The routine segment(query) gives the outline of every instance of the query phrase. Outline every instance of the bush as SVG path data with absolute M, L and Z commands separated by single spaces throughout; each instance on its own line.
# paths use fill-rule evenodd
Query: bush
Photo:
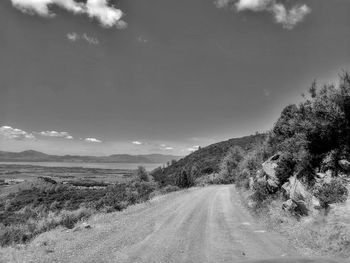
M 194 178 L 188 173 L 184 170 L 183 170 L 179 176 L 178 174 L 177 182 L 177 186 L 181 188 L 188 188 L 194 186 Z
M 276 174 L 276 176 L 279 180 L 280 184 L 287 182 L 290 177 L 293 176 L 295 169 L 296 165 L 296 161 L 294 159 L 292 154 L 288 152 L 286 153 L 284 153 L 281 158 L 276 169 L 275 168 Z
M 260 206 L 266 200 L 270 197 L 270 193 L 265 182 L 255 182 L 253 188 L 254 192 L 250 198 Z
M 176 191 L 178 191 L 181 189 L 177 186 L 169 185 L 164 187 L 162 188 L 161 188 L 160 192 L 164 194 Z
M 32 218 L 21 224 L 9 225 L 6 226 L 0 223 L 0 246 L 6 246 L 19 243 L 24 243 L 28 241 L 38 235 L 42 233 L 50 230 L 59 226 L 63 226 L 69 228 L 73 228 L 76 223 L 91 216 L 94 212 L 93 210 L 84 208 L 79 209 L 74 211 L 69 211 L 63 210 L 56 213 L 50 212 L 44 216 L 36 219 Z
M 333 178 L 330 183 L 325 183 L 317 185 L 316 186 L 314 190 L 314 194 L 320 201 L 322 207 L 327 209 L 329 205 L 335 203 L 345 202 L 347 199 L 348 195 L 348 191 L 342 180 L 341 180 L 337 178 Z
M 227 183 L 232 183 L 235 181 L 235 177 L 237 172 L 237 168 L 239 163 L 243 158 L 244 154 L 244 152 L 242 148 L 238 146 L 234 146 L 233 148 L 230 148 L 226 155 L 221 162 L 220 167 L 219 177 L 220 177 L 222 182 Z
M 151 177 L 150 176 L 146 170 L 145 167 L 141 166 L 139 166 L 136 171 L 136 176 L 140 181 L 144 181 L 147 182 L 151 181 Z
M 36 235 L 49 230 L 58 226 L 63 226 L 71 229 L 79 220 L 87 218 L 93 213 L 100 211 L 107 212 L 119 211 L 130 205 L 149 200 L 151 193 L 155 191 L 158 187 L 156 183 L 137 180 L 133 180 L 126 183 L 111 185 L 105 188 L 97 189 L 82 189 L 71 186 L 62 185 L 58 183 L 52 187 L 52 185 L 44 185 L 40 183 L 39 188 L 35 187 L 31 189 L 22 190 L 14 194 L 10 194 L 5 201 L 0 199 L 0 233 L 1 245 L 8 245 L 14 243 L 22 243 L 28 241 Z M 176 186 L 165 190 L 174 190 Z

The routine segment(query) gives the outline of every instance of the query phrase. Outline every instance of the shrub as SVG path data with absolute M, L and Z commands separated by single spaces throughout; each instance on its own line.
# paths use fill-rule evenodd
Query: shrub
M 194 186 L 194 180 L 192 176 L 184 170 L 183 170 L 179 176 L 178 174 L 177 182 L 177 186 L 181 188 L 188 188 Z
M 232 183 L 235 181 L 235 176 L 237 172 L 236 170 L 240 161 L 243 159 L 244 153 L 243 149 L 242 148 L 238 146 L 233 146 L 235 147 L 230 148 L 227 153 L 226 155 L 221 162 L 219 175 L 223 182 Z
M 170 185 L 163 187 L 160 191 L 165 194 L 166 193 L 175 192 L 173 191 L 178 191 L 181 189 L 177 186 Z
M 253 201 L 260 205 L 261 204 L 270 197 L 270 193 L 268 190 L 267 186 L 265 182 L 255 182 L 253 188 L 254 191 L 251 197 Z
M 280 183 L 282 184 L 289 180 L 287 179 L 292 176 L 295 170 L 296 165 L 296 161 L 294 159 L 292 154 L 288 152 L 286 153 L 284 153 L 281 158 L 276 169 L 275 168 L 276 173 L 276 177 L 278 178 Z
M 329 205 L 335 203 L 345 202 L 348 196 L 348 191 L 342 180 L 341 180 L 337 178 L 333 178 L 330 183 L 325 183 L 317 185 L 316 186 L 314 190 L 314 194 L 320 201 L 322 207 L 327 209 Z
M 139 166 L 136 171 L 136 177 L 141 181 L 149 182 L 151 180 L 150 176 L 146 170 L 145 167 L 141 166 Z
M 53 188 L 45 186 L 40 183 L 39 188 L 33 188 L 19 191 L 15 194 L 10 194 L 5 201 L 0 199 L 0 233 L 1 245 L 8 245 L 14 243 L 22 243 L 28 241 L 36 235 L 49 230 L 55 227 L 60 226 L 71 228 L 80 220 L 88 217 L 97 211 L 106 212 L 120 211 L 130 205 L 148 200 L 153 192 L 158 188 L 157 184 L 151 181 L 147 182 L 138 180 L 134 180 L 124 183 L 116 184 L 100 189 L 82 189 L 71 186 L 64 186 L 58 183 Z M 173 187 L 166 190 L 173 190 L 177 187 Z

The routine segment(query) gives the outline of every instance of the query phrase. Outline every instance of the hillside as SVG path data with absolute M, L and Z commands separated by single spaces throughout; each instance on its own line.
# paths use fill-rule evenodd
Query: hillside
M 245 136 L 245 137 L 229 139 L 229 140 L 220 142 L 201 148 L 167 167 L 161 169 L 157 169 L 152 172 L 154 179 L 162 184 L 174 184 L 177 177 L 184 170 L 188 172 L 195 168 L 195 169 L 199 170 L 199 174 L 209 174 L 214 172 L 218 172 L 220 162 L 230 148 L 234 146 L 239 146 L 244 149 L 249 149 L 252 144 L 263 139 L 265 136 L 265 134 L 256 134 L 258 135 Z
M 166 155 L 158 154 L 138 155 L 120 154 L 116 154 L 108 156 L 90 156 L 68 155 L 61 156 L 57 155 L 50 155 L 40 152 L 32 150 L 26 150 L 28 151 L 17 152 L 10 152 L 0 151 L 0 161 L 5 162 L 64 162 L 84 162 L 107 163 L 166 163 L 172 160 L 177 160 L 181 158 L 180 156 Z

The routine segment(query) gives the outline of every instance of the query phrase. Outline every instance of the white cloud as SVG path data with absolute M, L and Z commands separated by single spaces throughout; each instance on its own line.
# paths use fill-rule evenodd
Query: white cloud
M 240 0 L 236 3 L 236 7 L 238 11 L 248 10 L 257 11 L 262 11 L 267 9 L 269 5 L 270 5 L 275 1 L 271 0 Z
M 194 146 L 187 148 L 188 151 L 192 152 L 198 150 L 200 146 Z
M 146 43 L 149 41 L 143 36 L 139 36 L 135 39 L 139 42 L 142 43 Z
M 139 141 L 133 141 L 132 144 L 138 145 L 142 145 L 143 143 Z
M 49 137 L 55 137 L 69 139 L 73 139 L 73 137 L 67 132 L 48 131 L 43 131 L 38 133 L 42 136 Z
M 84 139 L 86 142 L 97 143 L 101 143 L 102 141 L 98 139 L 94 138 L 86 138 Z
M 119 20 L 117 21 L 115 26 L 119 29 L 122 29 L 120 30 L 127 28 L 128 24 L 124 21 L 123 20 Z
M 13 6 L 25 13 L 34 14 L 41 16 L 48 17 L 52 17 L 56 15 L 50 10 L 50 6 L 55 5 L 60 7 L 74 14 L 85 14 L 91 18 L 96 19 L 102 26 L 106 27 L 110 27 L 115 26 L 121 29 L 126 27 L 126 23 L 120 19 L 124 13 L 119 9 L 115 8 L 115 7 L 108 4 L 107 0 L 87 0 L 86 3 L 78 2 L 73 1 L 75 0 L 11 0 Z
M 104 26 L 107 27 L 111 27 L 114 25 L 116 25 L 123 15 L 122 11 L 113 7 L 108 6 L 107 0 L 87 0 L 85 7 L 86 7 L 86 12 L 90 17 L 95 18 Z
M 75 42 L 79 40 L 80 38 L 79 34 L 78 34 L 74 32 L 70 33 L 67 33 L 67 39 L 73 42 Z
M 75 13 L 75 14 L 84 12 L 84 4 L 82 3 L 78 3 L 73 0 L 11 0 L 13 6 L 25 13 L 34 14 L 41 15 L 39 16 L 51 17 L 55 15 L 55 14 L 50 11 L 49 6 L 52 5 L 56 5 L 62 8 L 67 10 L 67 11 Z
M 72 32 L 67 34 L 67 39 L 73 42 L 80 41 L 78 40 L 83 40 L 87 42 L 89 44 L 93 45 L 97 45 L 99 44 L 99 40 L 96 38 L 92 36 L 90 36 L 86 33 L 84 33 L 80 35 L 79 34 L 75 32 Z
M 275 0 L 216 0 L 215 5 L 219 8 L 227 7 L 234 4 L 238 12 L 249 10 L 251 11 L 258 12 L 265 11 L 271 13 L 274 17 L 276 23 L 281 24 L 284 28 L 288 29 L 292 29 L 295 25 L 303 21 L 306 15 L 311 14 L 311 10 L 306 4 L 300 5 L 298 4 L 293 6 L 289 9 L 283 4 Z
M 167 146 L 169 147 L 166 147 L 163 149 L 168 150 L 173 150 L 175 148 L 171 147 Z
M 272 7 L 272 11 L 274 15 L 276 22 L 282 24 L 284 28 L 291 29 L 298 23 L 302 21 L 303 21 L 304 17 L 311 12 L 311 9 L 306 5 L 293 6 L 291 9 L 287 10 L 285 6 L 284 5 L 279 3 L 275 3 Z
M 32 134 L 22 130 L 21 129 L 13 128 L 9 126 L 1 126 L 0 129 L 0 135 L 5 138 L 8 139 L 20 140 L 31 139 L 35 139 L 35 136 Z

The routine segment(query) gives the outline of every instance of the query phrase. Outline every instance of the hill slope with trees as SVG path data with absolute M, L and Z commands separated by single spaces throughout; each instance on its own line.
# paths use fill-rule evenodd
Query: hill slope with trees
M 264 140 L 266 134 L 257 134 L 255 135 L 247 136 L 239 138 L 235 138 L 213 144 L 199 149 L 178 161 L 173 161 L 170 166 L 162 168 L 158 168 L 152 172 L 153 178 L 162 185 L 166 185 L 168 184 L 175 185 L 179 179 L 183 172 L 184 173 L 191 177 L 191 180 L 207 174 L 217 173 L 220 169 L 220 164 L 222 160 L 227 153 L 229 149 L 235 146 L 238 146 L 248 151 L 250 147 L 260 141 Z

